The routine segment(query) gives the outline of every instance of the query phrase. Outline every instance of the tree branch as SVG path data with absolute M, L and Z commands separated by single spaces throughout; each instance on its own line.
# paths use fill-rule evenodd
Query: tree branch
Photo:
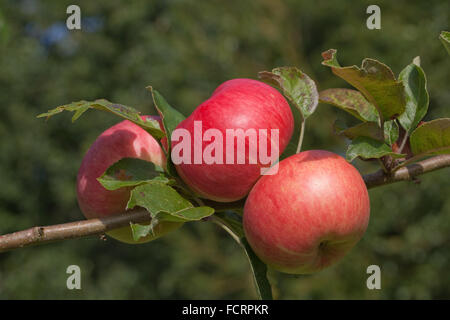
M 397 170 L 389 175 L 382 170 L 369 174 L 363 176 L 365 182 L 368 189 L 396 182 L 410 180 L 420 175 L 439 169 L 450 166 L 450 155 L 439 155 L 419 162 L 408 165 Z
M 8 250 L 25 247 L 33 245 L 47 243 L 62 240 L 78 238 L 95 235 L 100 235 L 110 230 L 126 226 L 132 223 L 142 223 L 151 221 L 150 214 L 145 210 L 141 209 L 128 212 L 122 215 L 117 215 L 104 218 L 91 219 L 49 226 L 39 226 L 16 232 L 0 236 L 0 253 Z
M 0 236 L 0 253 L 14 249 L 61 240 L 79 238 L 95 235 L 100 235 L 110 230 L 122 227 L 127 226 L 131 223 L 139 223 L 150 222 L 151 218 L 149 214 L 146 210 L 141 209 L 131 211 L 124 214 L 104 218 L 92 219 L 49 226 L 40 226 Z M 419 175 L 450 166 L 450 155 L 439 155 L 401 168 L 394 172 L 388 175 L 382 170 L 362 176 L 368 188 L 372 188 L 401 181 L 411 180 Z M 245 200 L 227 203 L 218 203 L 211 201 L 205 200 L 205 204 L 213 207 L 218 211 L 229 210 L 243 207 Z

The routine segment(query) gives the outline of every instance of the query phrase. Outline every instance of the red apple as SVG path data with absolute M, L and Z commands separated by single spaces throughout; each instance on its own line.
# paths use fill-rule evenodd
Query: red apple
M 278 160 L 268 163 L 263 161 L 259 152 L 265 147 L 258 143 L 257 159 L 249 152 L 251 143 L 249 137 L 240 140 L 235 137 L 227 138 L 227 130 L 235 131 L 240 128 L 243 133 L 253 130 L 256 134 L 255 142 L 260 140 L 267 145 L 267 155 L 272 156 L 277 151 L 280 155 L 289 142 L 293 132 L 294 124 L 292 112 L 287 101 L 276 89 L 259 81 L 248 79 L 234 79 L 224 83 L 215 90 L 210 98 L 197 107 L 191 115 L 177 126 L 176 131 L 182 129 L 190 134 L 190 150 L 189 162 L 175 163 L 177 172 L 186 184 L 201 197 L 221 202 L 228 202 L 238 200 L 246 196 L 261 174 L 261 169 L 269 167 Z M 221 160 L 213 163 L 206 163 L 205 159 L 200 159 L 201 163 L 196 162 L 196 152 L 200 151 L 200 156 L 204 155 L 214 142 L 222 142 L 211 154 Z M 176 140 L 172 133 L 172 160 L 178 151 L 177 146 L 183 139 Z M 207 138 L 205 133 L 214 130 L 223 137 L 222 141 L 218 140 L 216 136 Z M 196 124 L 201 123 L 201 133 L 196 135 Z M 228 151 L 226 143 L 235 144 Z M 180 154 L 186 156 L 184 149 Z M 239 147 L 245 144 L 245 150 Z M 278 140 L 275 134 L 278 129 Z M 260 130 L 265 131 L 266 137 Z M 194 147 L 197 142 L 199 148 Z
M 359 172 L 341 157 L 331 152 L 320 150 L 313 150 L 299 153 L 283 160 L 279 164 L 278 174 L 262 176 L 252 189 L 245 203 L 243 220 L 245 233 L 249 243 L 260 259 L 275 269 L 285 273 L 299 274 L 316 272 L 334 263 L 344 256 L 362 237 L 368 225 L 370 209 L 370 204 L 367 188 Z
M 81 209 L 86 218 L 90 218 L 105 217 L 126 212 L 126 206 L 130 196 L 130 188 L 122 188 L 111 191 L 104 188 L 97 180 L 111 165 L 123 158 L 137 158 L 152 162 L 161 167 L 165 167 L 166 163 L 165 155 L 157 141 L 148 133 L 143 129 L 137 125 L 127 120 L 125 120 L 113 126 L 102 133 L 92 145 L 84 157 L 77 176 L 77 190 L 78 202 Z M 180 226 L 180 223 L 168 222 L 161 222 L 155 227 L 154 235 L 139 239 L 137 242 L 133 240 L 131 229 L 129 226 L 110 231 L 106 234 L 120 241 L 127 243 L 141 243 L 150 241 Z M 159 120 L 159 117 L 150 117 L 154 119 Z

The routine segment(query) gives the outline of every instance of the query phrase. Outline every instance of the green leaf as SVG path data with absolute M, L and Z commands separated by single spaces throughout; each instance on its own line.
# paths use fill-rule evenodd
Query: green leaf
M 319 102 L 329 104 L 337 107 L 349 113 L 359 119 L 363 121 L 370 121 L 377 122 L 379 118 L 377 109 L 357 90 L 341 88 L 337 88 L 333 89 L 327 89 L 320 92 L 319 97 Z
M 322 56 L 324 60 L 323 62 L 322 60 L 322 65 L 324 65 L 333 68 L 342 68 L 337 59 L 337 53 L 336 55 L 337 50 L 335 49 L 330 49 L 322 53 Z
M 339 123 L 335 122 L 335 130 L 338 135 L 343 135 L 352 140 L 353 140 L 359 137 L 366 137 L 374 139 L 383 142 L 384 140 L 384 136 L 382 131 L 378 124 L 374 122 L 365 122 L 349 128 L 343 128 L 339 128 Z
M 331 67 L 333 73 L 346 81 L 361 92 L 366 98 L 370 102 L 375 106 L 384 120 L 389 120 L 399 116 L 404 112 L 405 108 L 404 90 L 402 82 L 396 80 L 394 75 L 390 68 L 384 64 L 376 60 L 367 58 L 363 60 L 361 68 L 355 66 L 345 67 L 341 67 L 337 61 L 336 54 L 336 50 L 331 49 L 322 53 L 324 60 L 321 64 Z
M 133 239 L 134 241 L 138 241 L 141 238 L 143 238 L 150 234 L 153 234 L 153 230 L 154 226 L 153 223 L 147 224 L 149 225 L 145 225 L 130 223 L 130 225 L 132 232 Z M 152 222 L 155 220 L 156 219 L 152 219 Z
M 292 137 L 283 152 L 280 156 L 280 161 L 293 155 L 297 153 L 297 150 L 301 128 L 304 120 L 302 118 L 301 111 L 291 103 L 290 102 L 290 106 L 294 119 L 294 128 Z
M 399 128 L 397 123 L 395 120 L 391 120 L 384 123 L 384 141 L 391 146 L 398 140 L 399 136 Z
M 374 122 L 365 122 L 349 128 L 343 123 L 340 121 L 336 121 L 334 124 L 334 129 L 336 134 L 342 135 L 352 140 L 353 140 L 359 137 L 365 137 L 373 139 L 381 142 L 385 142 L 391 146 L 398 139 L 399 133 L 399 129 L 397 123 L 394 121 L 396 120 L 386 121 L 384 127 L 384 134 L 378 124 Z
M 152 135 L 155 139 L 159 139 L 165 136 L 164 132 L 160 128 L 158 121 L 151 119 L 142 119 L 139 111 L 131 107 L 113 103 L 103 99 L 99 99 L 94 101 L 86 101 L 84 100 L 61 106 L 55 108 L 37 116 L 38 118 L 45 117 L 48 119 L 53 116 L 64 111 L 75 112 L 72 118 L 72 122 L 76 121 L 83 113 L 90 109 L 94 109 L 111 112 L 112 113 L 130 121 L 140 126 Z
M 250 246 L 245 237 L 241 241 L 246 254 L 250 262 L 251 267 L 254 281 L 257 291 L 259 297 L 263 300 L 271 300 L 273 299 L 271 286 L 269 281 L 267 277 L 267 273 L 268 269 L 266 264 L 261 261 L 254 252 Z
M 135 158 L 123 158 L 111 166 L 97 179 L 106 190 L 115 190 L 119 188 L 136 186 L 147 183 L 151 181 L 166 184 L 170 182 L 170 180 L 162 174 L 163 169 L 151 162 Z
M 196 221 L 211 215 L 214 213 L 214 209 L 209 207 L 194 207 L 188 200 L 184 198 L 175 190 L 171 187 L 165 184 L 156 182 L 152 182 L 152 183 L 141 185 L 135 188 L 131 191 L 131 195 L 126 209 L 131 209 L 137 206 L 142 207 L 149 211 L 152 217 L 160 220 L 179 222 Z
M 442 119 L 437 119 L 424 123 L 413 131 L 410 137 L 410 141 L 411 149 L 414 155 L 427 155 L 450 154 L 450 118 L 440 118 Z
M 160 221 L 179 222 L 184 222 L 197 221 L 202 219 L 213 214 L 215 209 L 208 207 L 194 207 L 182 211 L 182 215 L 173 214 L 169 214 L 162 212 L 157 213 L 151 220 L 151 223 L 147 225 L 135 224 L 131 223 L 130 225 L 132 230 L 133 240 L 137 241 L 141 238 L 154 233 L 154 229 Z
M 156 90 L 150 86 L 146 88 L 151 91 L 154 103 L 157 110 L 160 115 L 163 122 L 164 128 L 166 132 L 168 137 L 171 137 L 173 130 L 177 127 L 179 123 L 185 119 L 184 115 L 169 105 L 163 96 Z M 168 143 L 170 147 L 170 138 Z
M 349 145 L 346 156 L 347 161 L 352 162 L 355 158 L 360 157 L 364 159 L 379 158 L 389 155 L 395 158 L 400 158 L 405 156 L 404 154 L 400 154 L 394 153 L 388 145 L 383 142 L 366 137 L 358 137 Z
M 429 101 L 429 96 L 426 87 L 426 83 L 427 83 L 424 71 L 420 66 L 414 63 L 412 63 L 403 69 L 399 76 L 399 80 L 403 82 L 405 90 L 406 106 L 406 110 L 398 119 L 402 127 L 407 131 L 408 135 L 414 130 L 425 115 L 427 113 Z
M 178 212 L 174 212 L 169 214 L 162 212 L 157 215 L 160 220 L 176 222 L 181 222 L 198 221 L 202 219 L 210 216 L 214 213 L 214 209 L 210 207 L 206 206 L 202 206 L 200 207 L 196 207 L 188 208 Z
M 214 217 L 219 221 L 219 223 L 235 239 L 245 252 L 250 264 L 254 282 L 259 299 L 266 300 L 273 300 L 271 285 L 267 277 L 268 266 L 258 258 L 245 238 L 242 223 L 242 218 L 238 215 L 232 212 L 217 212 Z
M 318 102 L 318 94 L 315 82 L 307 75 L 297 68 L 293 67 L 280 67 L 272 70 L 272 72 L 264 71 L 258 73 L 259 78 L 268 82 L 280 88 L 284 95 L 293 103 L 295 107 L 299 109 L 304 119 L 308 118 L 316 109 Z
M 439 37 L 444 46 L 449 54 L 450 56 L 450 32 L 446 31 L 442 31 Z
M 172 132 L 175 130 L 179 123 L 185 119 L 185 116 L 175 109 L 169 105 L 165 99 L 158 91 L 154 89 L 150 86 L 146 88 L 151 91 L 154 104 L 162 120 L 163 124 L 167 137 L 167 143 L 168 147 L 167 154 L 168 161 L 167 162 L 167 170 L 170 175 L 174 176 L 178 176 L 174 166 L 170 159 L 171 145 L 171 140 Z

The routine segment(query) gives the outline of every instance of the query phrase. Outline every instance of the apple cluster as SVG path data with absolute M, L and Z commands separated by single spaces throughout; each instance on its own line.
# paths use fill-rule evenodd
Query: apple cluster
M 309 150 L 293 155 L 275 164 L 252 160 L 248 138 L 241 159 L 245 159 L 244 163 L 224 161 L 230 152 L 225 143 L 215 147 L 213 154 L 217 160 L 218 153 L 224 160 L 211 163 L 199 163 L 195 161 L 176 162 L 175 167 L 179 176 L 197 197 L 219 202 L 229 202 L 245 199 L 243 214 L 243 227 L 248 242 L 258 257 L 269 266 L 280 271 L 293 274 L 310 273 L 320 270 L 339 260 L 360 240 L 368 225 L 370 208 L 368 192 L 362 177 L 356 169 L 339 155 L 323 150 Z M 289 104 L 280 92 L 265 83 L 249 79 L 233 79 L 222 84 L 213 93 L 211 97 L 197 107 L 191 115 L 178 124 L 178 128 L 190 133 L 192 139 L 198 139 L 195 129 L 197 123 L 201 123 L 203 130 L 213 129 L 219 136 L 227 137 L 227 130 L 254 130 L 257 136 L 262 132 L 277 132 L 277 152 L 282 153 L 290 142 L 294 129 L 294 118 Z M 103 132 L 89 149 L 82 162 L 77 179 L 77 191 L 80 208 L 87 218 L 102 217 L 124 213 L 131 189 L 105 190 L 97 180 L 111 165 L 123 158 L 139 158 L 165 168 L 167 164 L 167 158 L 159 142 L 143 129 L 130 121 L 125 120 Z M 149 241 L 181 226 L 181 223 L 162 221 L 157 224 L 152 235 L 140 239 L 139 243 Z M 107 233 L 113 237 L 126 243 L 134 243 L 129 226 Z M 198 148 L 202 152 L 209 149 L 214 140 L 201 138 L 201 143 L 192 142 L 189 157 L 193 157 Z M 266 146 L 273 146 L 274 136 L 265 135 L 256 137 Z M 239 157 L 238 143 L 232 145 L 233 157 Z M 171 137 L 172 149 L 177 149 L 177 144 L 182 142 Z M 267 174 L 261 175 L 262 169 L 267 169 Z M 261 143 L 257 148 L 260 155 Z

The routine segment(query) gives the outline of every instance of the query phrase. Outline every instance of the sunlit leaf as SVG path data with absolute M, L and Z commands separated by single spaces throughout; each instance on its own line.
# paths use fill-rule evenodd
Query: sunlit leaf
M 155 139 L 159 139 L 165 136 L 164 132 L 160 128 L 158 121 L 151 119 L 142 119 L 140 112 L 131 107 L 113 103 L 103 99 L 99 99 L 94 101 L 84 101 L 84 100 L 61 106 L 55 108 L 37 116 L 38 118 L 45 117 L 48 119 L 51 117 L 64 111 L 74 112 L 72 119 L 72 121 L 76 121 L 80 116 L 90 109 L 94 109 L 111 112 L 112 113 L 130 121 L 140 126 L 152 135 Z
M 386 121 L 384 124 L 384 138 L 385 142 L 391 146 L 398 140 L 399 136 L 399 128 L 397 122 L 394 120 L 389 120 L 391 121 Z
M 156 166 L 154 163 L 140 159 L 134 158 L 123 158 L 111 166 L 97 179 L 106 190 L 115 190 L 119 188 L 136 186 L 147 183 L 151 181 L 167 184 L 171 181 L 161 173 L 165 171 L 160 167 Z
M 308 118 L 316 109 L 318 102 L 318 94 L 315 82 L 307 75 L 297 68 L 293 67 L 282 67 L 273 69 L 271 73 L 266 71 L 259 72 L 258 76 L 262 79 L 280 88 L 283 93 L 292 103 L 295 107 L 299 109 L 304 119 Z
M 442 31 L 439 37 L 444 46 L 449 54 L 450 56 L 450 32 L 446 31 Z
M 132 223 L 130 225 L 132 233 L 133 239 L 135 241 L 139 241 L 140 238 L 143 238 L 150 234 L 153 234 L 153 231 L 154 225 L 151 223 L 147 225 L 144 225 Z M 153 222 L 156 219 L 152 219 Z
M 142 207 L 148 210 L 153 218 L 157 217 L 160 221 L 162 220 L 178 222 L 196 221 L 209 216 L 214 213 L 214 209 L 207 207 L 194 207 L 188 200 L 184 198 L 174 189 L 166 184 L 154 182 L 152 183 L 141 185 L 133 189 L 131 193 L 131 196 L 127 205 L 127 209 L 131 209 L 137 206 Z
M 429 96 L 426 87 L 426 79 L 425 74 L 421 67 L 414 63 L 412 63 L 403 69 L 399 76 L 399 80 L 403 82 L 405 90 L 406 106 L 406 110 L 398 119 L 403 128 L 410 134 L 414 130 L 425 115 L 427 113 L 429 101 Z
M 370 102 L 375 106 L 385 121 L 395 118 L 404 112 L 405 106 L 403 83 L 396 80 L 394 75 L 390 68 L 384 64 L 376 60 L 367 58 L 363 60 L 361 68 L 355 66 L 341 67 L 337 61 L 336 50 L 331 49 L 322 53 L 324 60 L 322 64 L 332 68 L 332 72 L 346 81 L 361 92 L 366 98 Z
M 339 123 L 335 123 L 335 129 L 337 134 L 343 135 L 352 140 L 361 137 L 366 137 L 383 142 L 384 140 L 384 136 L 382 131 L 378 124 L 374 122 L 365 122 L 349 128 L 342 127 L 342 124 L 339 128 Z
M 363 159 L 380 158 L 389 155 L 395 158 L 400 158 L 405 156 L 404 154 L 400 154 L 394 153 L 390 147 L 385 143 L 378 140 L 373 139 L 366 137 L 358 137 L 349 145 L 346 156 L 348 162 L 352 162 L 355 158 L 360 157 Z
M 414 155 L 425 155 L 450 154 L 450 118 L 440 118 L 442 119 L 437 119 L 424 123 L 413 131 L 410 137 L 410 141 L 411 149 Z
M 175 130 L 179 123 L 185 119 L 185 116 L 168 104 L 164 97 L 156 90 L 149 86 L 146 88 L 151 91 L 154 104 L 161 118 L 163 123 L 164 129 L 168 138 L 166 139 L 167 145 L 168 158 L 167 165 L 167 170 L 169 174 L 173 176 L 177 176 L 177 173 L 173 164 L 170 158 L 171 144 L 171 140 L 172 132 Z
M 320 92 L 319 97 L 319 101 L 323 103 L 329 104 L 337 107 L 349 113 L 359 119 L 363 121 L 372 121 L 376 122 L 379 118 L 377 110 L 359 91 L 350 89 L 340 88 L 335 88 L 331 89 L 327 89 Z

